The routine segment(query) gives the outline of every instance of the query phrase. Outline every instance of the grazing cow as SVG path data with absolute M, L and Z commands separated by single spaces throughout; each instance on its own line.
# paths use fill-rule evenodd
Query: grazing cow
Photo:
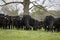
M 55 18 L 54 17 L 50 15 L 51 16 L 46 16 L 46 18 L 44 20 L 44 25 L 45 31 L 53 31 L 53 26 Z
M 20 17 L 18 16 L 12 16 L 12 24 L 14 28 L 14 25 L 16 29 L 20 29 L 20 25 L 21 21 L 20 23 Z
M 5 15 L 4 17 L 3 22 L 4 27 L 3 25 L 3 29 L 7 29 L 7 24 L 8 26 L 7 22 L 8 24 L 8 19 Z
M 24 30 L 31 30 L 29 23 L 30 17 L 29 15 L 24 15 L 21 21 L 22 25 L 22 28 L 24 28 Z
M 27 30 L 31 30 L 31 25 L 33 28 L 33 30 L 36 30 L 42 27 L 38 27 L 41 26 L 41 22 L 39 22 L 39 21 L 34 19 L 30 16 L 28 15 L 24 15 L 26 16 L 23 16 L 22 20 L 22 24 L 27 27 L 23 27 Z M 28 19 L 27 20 L 27 18 L 28 18 Z
M 17 16 L 15 18 L 15 25 L 17 29 L 20 29 L 20 25 L 21 21 L 20 23 L 20 18 L 21 17 Z
M 44 27 L 44 21 L 40 21 L 38 25 L 39 25 L 38 29 L 40 29 Z
M 6 17 L 8 29 L 12 29 L 11 23 L 12 25 L 11 16 L 6 15 L 5 17 Z
M 3 19 L 3 29 L 10 29 L 10 23 L 11 25 L 10 20 L 11 19 L 10 16 L 6 15 L 5 15 Z
M 8 29 L 12 29 L 13 25 L 12 27 L 12 21 L 11 17 L 13 16 L 8 16 Z
M 54 31 L 60 32 L 60 18 L 56 18 L 54 24 Z
M 31 24 L 29 25 L 33 27 L 33 30 L 41 29 L 43 25 L 43 22 L 41 21 L 36 20 L 32 18 L 30 18 L 29 24 Z
M 3 28 L 4 24 L 3 25 L 3 20 L 5 15 L 4 14 L 0 14 L 0 28 Z

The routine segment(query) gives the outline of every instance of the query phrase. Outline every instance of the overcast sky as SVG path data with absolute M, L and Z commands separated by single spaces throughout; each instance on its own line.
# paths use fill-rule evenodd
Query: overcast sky
M 51 7 L 50 6 L 50 5 L 55 4 L 60 4 L 60 0 L 49 0 L 52 2 L 50 2 L 47 0 L 46 1 L 44 5 L 44 6 L 47 6 L 48 11 L 49 10 L 60 10 L 60 5 L 55 5 Z M 41 4 L 43 0 L 29 0 L 32 2 L 33 1 L 37 1 L 37 3 L 41 5 Z M 22 12 L 23 9 L 23 5 L 21 4 L 19 4 L 18 7 L 19 10 L 21 10 L 22 13 L 23 11 Z M 22 1 L 23 3 L 23 0 L 6 0 L 6 2 L 17 1 Z M 0 5 L 5 3 L 2 2 L 2 0 L 0 0 Z M 31 7 L 34 5 L 30 4 L 30 8 Z M 21 11 L 19 11 L 19 12 L 20 12 Z

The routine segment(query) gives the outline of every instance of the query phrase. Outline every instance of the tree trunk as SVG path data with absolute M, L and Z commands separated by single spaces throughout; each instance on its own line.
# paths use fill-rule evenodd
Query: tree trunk
M 30 30 L 29 21 L 29 16 L 28 18 L 29 14 L 29 8 L 30 0 L 24 0 L 23 4 L 24 6 L 24 11 L 25 23 L 26 25 L 25 30 Z
M 24 0 L 23 4 L 24 6 L 24 15 L 29 15 L 29 8 L 30 0 Z

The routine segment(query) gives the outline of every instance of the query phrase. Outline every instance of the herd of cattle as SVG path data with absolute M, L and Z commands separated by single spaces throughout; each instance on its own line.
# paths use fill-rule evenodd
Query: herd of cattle
M 3 29 L 14 29 L 14 28 L 18 29 L 31 30 L 37 30 L 42 28 L 46 30 L 44 31 L 48 31 L 55 32 L 53 31 L 59 32 L 60 30 L 60 18 L 54 18 L 54 17 L 50 15 L 51 16 L 46 16 L 44 20 L 45 21 L 39 21 L 35 19 L 34 20 L 31 16 L 27 15 L 23 16 L 22 18 L 18 16 L 10 16 L 2 14 L 0 14 L 0 28 Z

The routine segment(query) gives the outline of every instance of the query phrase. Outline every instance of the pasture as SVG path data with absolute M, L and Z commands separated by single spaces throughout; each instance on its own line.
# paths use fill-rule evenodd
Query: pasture
M 18 30 L 14 29 L 10 30 L 6 29 L 8 30 L 4 30 L 0 29 L 0 40 L 60 40 L 60 32 L 47 32 L 43 30 L 34 31 L 32 30 L 28 31 L 24 30 Z

